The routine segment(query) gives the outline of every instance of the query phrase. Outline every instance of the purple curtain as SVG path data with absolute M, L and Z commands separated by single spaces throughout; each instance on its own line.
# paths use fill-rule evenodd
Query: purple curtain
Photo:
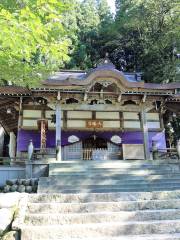
M 134 131 L 126 132 L 128 131 L 122 132 L 109 132 L 103 131 L 105 132 L 96 132 L 95 134 L 96 136 L 107 140 L 107 141 L 111 141 L 112 136 L 117 135 L 122 138 L 122 143 L 125 144 L 143 144 L 143 135 L 141 131 Z M 27 151 L 28 145 L 31 138 L 36 149 L 40 147 L 40 133 L 39 131 L 31 130 L 22 130 L 22 129 L 18 131 L 17 146 L 18 151 Z M 95 133 L 92 131 L 62 131 L 62 146 L 64 146 L 69 145 L 68 138 L 73 135 L 77 136 L 80 141 L 87 139 Z M 150 149 L 152 146 L 152 140 L 153 140 L 157 141 L 158 147 L 159 148 L 166 148 L 165 132 L 149 132 L 149 139 Z M 48 131 L 47 134 L 47 147 L 50 148 L 54 148 L 55 146 L 55 131 Z

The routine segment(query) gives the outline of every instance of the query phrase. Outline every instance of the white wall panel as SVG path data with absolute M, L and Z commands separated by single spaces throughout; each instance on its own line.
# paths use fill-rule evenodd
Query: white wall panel
M 106 128 L 120 128 L 120 122 L 118 121 L 103 121 L 103 127 Z
M 68 111 L 67 113 L 67 117 L 70 119 L 76 118 L 79 119 L 92 119 L 92 112 L 88 111 Z
M 139 121 L 124 121 L 124 128 L 133 128 L 138 129 L 136 128 L 140 129 L 141 128 L 140 123 Z
M 41 111 L 39 110 L 23 110 L 23 117 L 26 118 L 37 118 L 37 119 L 41 118 Z
M 144 159 L 144 149 L 143 144 L 123 144 L 123 155 L 124 159 Z
M 96 119 L 119 119 L 120 118 L 119 113 L 120 112 L 96 112 Z
M 23 119 L 23 127 L 29 127 L 38 128 L 37 124 L 37 120 Z
M 159 129 L 160 127 L 160 122 L 148 122 L 147 124 L 149 129 Z
M 67 127 L 70 128 L 85 128 L 86 126 L 86 121 L 80 120 L 68 120 L 67 123 Z
M 123 112 L 123 115 L 124 119 L 128 119 L 139 120 L 139 114 L 138 116 L 139 113 L 132 112 L 134 113 L 130 112 Z
M 159 113 L 147 113 L 147 120 L 158 120 L 159 122 Z

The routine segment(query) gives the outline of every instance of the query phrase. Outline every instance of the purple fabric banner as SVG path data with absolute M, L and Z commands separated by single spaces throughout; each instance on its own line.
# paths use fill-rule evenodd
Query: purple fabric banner
M 117 135 L 122 138 L 122 144 L 143 144 L 143 133 L 140 131 L 129 131 L 121 132 L 96 132 L 95 134 L 96 136 L 107 140 L 107 141 L 111 141 L 112 136 Z M 27 151 L 28 145 L 30 140 L 32 139 L 34 144 L 35 148 L 40 148 L 40 133 L 39 131 L 31 130 L 19 130 L 17 140 L 17 150 L 20 151 Z M 81 141 L 86 139 L 93 135 L 95 133 L 92 131 L 62 131 L 62 146 L 65 146 L 70 144 L 72 144 L 68 142 L 68 138 L 73 135 L 79 138 L 80 140 Z M 151 149 L 153 140 L 157 141 L 158 148 L 166 148 L 165 132 L 149 132 L 149 139 L 150 149 Z M 47 147 L 50 148 L 54 148 L 55 146 L 55 131 L 48 131 L 47 134 Z

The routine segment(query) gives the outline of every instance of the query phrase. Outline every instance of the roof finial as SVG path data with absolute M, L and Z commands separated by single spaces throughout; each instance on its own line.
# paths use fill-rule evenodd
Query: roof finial
M 103 69 L 107 68 L 108 69 L 115 69 L 115 67 L 109 58 L 109 53 L 107 52 L 106 51 L 105 56 L 103 59 L 100 59 L 97 65 L 97 68 L 100 69 L 100 68 Z

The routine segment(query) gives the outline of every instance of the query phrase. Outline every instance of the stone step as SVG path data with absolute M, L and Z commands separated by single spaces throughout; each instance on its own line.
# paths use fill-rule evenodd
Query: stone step
M 126 192 L 106 193 L 90 193 L 87 195 L 86 193 L 70 194 L 63 194 L 59 193 L 47 194 L 46 193 L 42 194 L 33 194 L 29 195 L 29 202 L 32 203 L 49 203 L 47 202 L 54 203 L 75 203 L 96 202 L 110 202 L 129 201 L 133 201 L 148 200 L 146 201 L 155 200 L 169 200 L 174 199 L 180 200 L 180 190 L 175 190 L 177 191 L 168 191 L 140 192 Z
M 84 179 L 83 180 L 89 179 L 92 180 L 97 179 L 95 180 L 101 181 L 109 179 L 116 180 L 128 181 L 135 180 L 147 180 L 151 181 L 156 180 L 163 180 L 161 181 L 168 180 L 180 180 L 180 173 L 175 173 L 159 175 L 157 174 L 145 175 L 141 175 L 123 174 L 114 173 L 110 174 L 109 172 L 104 172 L 102 173 L 97 174 L 87 173 L 79 174 L 77 173 L 73 174 L 69 174 L 63 175 L 65 174 L 54 176 L 44 177 L 40 178 L 39 182 L 40 181 L 42 180 L 47 181 L 45 180 L 50 181 L 54 179 L 56 181 L 67 181 L 72 180 L 72 181 Z
M 140 179 L 145 179 L 143 178 L 152 179 L 162 179 L 164 176 L 164 179 L 180 179 L 180 172 L 174 173 L 173 172 L 160 174 L 153 173 L 151 174 L 140 174 L 134 175 L 130 173 L 120 173 L 111 171 L 97 172 L 90 172 L 86 171 L 88 172 L 80 172 L 66 173 L 62 173 L 56 176 L 49 176 L 49 178 L 55 178 L 55 177 L 60 179 L 69 178 L 73 179 L 73 178 L 77 179 L 78 177 L 81 178 L 87 177 L 88 178 L 95 178 L 93 177 L 100 178 L 106 178 L 107 180 L 107 177 L 116 178 L 116 177 L 124 179 L 133 179 L 138 177 Z
M 119 179 L 117 176 L 115 179 L 111 178 L 97 178 L 99 177 L 91 178 L 85 178 L 85 179 L 82 177 L 77 178 L 73 178 L 69 177 L 70 178 L 64 177 L 65 178 L 51 177 L 43 177 L 45 178 L 40 178 L 39 183 L 39 185 L 44 185 L 44 184 L 48 185 L 52 185 L 52 186 L 56 185 L 57 186 L 74 185 L 78 186 L 83 184 L 88 185 L 95 185 L 93 184 L 100 185 L 122 185 L 126 184 L 131 185 L 137 185 L 139 186 L 149 184 L 180 184 L 180 179 L 139 179 L 141 180 L 134 178 L 135 179 L 128 178 L 130 179 Z
M 109 169 L 115 170 L 116 169 L 159 169 L 168 170 L 175 169 L 179 170 L 179 165 L 177 164 L 161 165 L 147 164 L 138 165 L 132 164 L 115 164 L 103 165 L 105 164 L 99 165 L 79 165 L 81 164 L 75 165 L 60 165 L 58 166 L 50 164 L 49 167 L 50 170 L 58 169 L 61 170 L 73 170 L 75 171 L 80 170 L 78 171 L 85 170 L 96 170 L 100 169 L 104 170 Z
M 145 175 L 137 175 L 112 173 L 114 174 L 108 174 L 103 173 L 105 174 L 86 174 L 88 175 L 82 174 L 74 174 L 71 176 L 70 174 L 54 175 L 48 177 L 49 179 L 49 180 L 45 177 L 40 178 L 39 181 L 45 181 L 47 180 L 47 182 L 53 180 L 58 182 L 64 180 L 68 180 L 66 181 L 73 180 L 79 180 L 83 179 L 83 181 L 88 180 L 92 180 L 97 179 L 98 181 L 110 179 L 113 180 L 132 181 L 136 180 L 139 181 L 152 181 L 159 180 L 166 181 L 171 180 L 169 181 L 178 180 L 179 182 L 180 178 L 180 174 L 167 174 L 161 175 L 157 174 Z
M 179 170 L 179 165 L 162 165 L 144 164 L 140 165 L 128 164 L 120 164 L 104 165 L 72 165 L 74 166 L 67 165 L 63 165 L 55 166 L 51 164 L 50 163 L 50 168 L 49 166 L 50 171 L 57 170 L 67 171 L 68 170 L 74 171 L 89 170 L 96 170 L 100 169 L 102 170 L 113 169 L 111 170 L 120 169 L 127 169 L 131 170 L 136 169 L 148 169 L 152 170 L 156 169 L 167 170 L 171 170 L 176 169 L 174 170 Z
M 133 211 L 127 212 L 128 211 L 112 212 L 99 212 L 93 213 L 95 212 L 87 213 L 76 213 L 56 214 L 56 212 L 53 212 L 55 213 L 50 215 L 48 214 L 30 214 L 26 215 L 25 220 L 25 224 L 28 225 L 38 226 L 45 225 L 56 225 L 77 224 L 102 223 L 113 222 L 117 222 L 138 221 L 147 221 L 168 220 L 175 220 L 179 219 L 180 221 L 180 210 L 178 209 L 167 209 L 165 210 L 148 210 L 144 211 L 144 210 Z
M 137 167 L 159 166 L 179 166 L 179 163 L 177 159 L 176 162 L 169 162 L 165 160 L 160 161 L 156 160 L 152 161 L 153 160 L 148 161 L 140 160 L 114 160 L 110 161 L 108 160 L 106 161 L 68 161 L 56 162 L 54 163 L 50 162 L 50 167 L 76 167 L 81 166 L 87 168 L 94 167 L 99 168 L 97 167 L 102 167 L 106 168 L 111 167 L 115 168 L 116 167 L 131 167 L 135 166 Z
M 101 183 L 87 184 L 83 182 L 78 184 L 72 182 L 69 184 L 62 184 L 57 182 L 55 183 L 51 182 L 51 181 L 47 183 L 42 181 L 39 184 L 38 189 L 41 188 L 52 188 L 52 185 L 54 190 L 56 189 L 63 190 L 70 190 L 72 189 L 77 190 L 88 189 L 108 189 L 106 190 L 113 189 L 119 189 L 124 188 L 128 189 L 137 188 L 141 189 L 167 188 L 165 187 L 169 188 L 171 187 L 176 188 L 180 187 L 180 184 L 178 183 L 155 183 L 151 183 L 143 184 L 145 183 L 139 184 L 139 183 L 137 184 L 132 182 L 128 183 L 123 183 L 119 182 L 116 184 L 111 184 L 110 185 L 111 181 L 109 181 L 109 184 L 105 185 L 106 184 L 102 185 Z
M 58 193 L 71 194 L 86 193 L 84 194 L 97 193 L 108 193 L 127 192 L 143 192 L 162 191 L 167 191 L 180 190 L 180 186 L 175 186 L 167 187 L 161 188 L 163 187 L 158 187 L 154 186 L 150 188 L 151 187 L 146 188 L 140 187 L 142 188 L 133 188 L 135 187 L 129 188 L 125 187 L 119 188 L 98 188 L 100 189 L 94 188 L 89 188 L 80 189 L 82 188 L 76 189 L 77 188 L 66 189 L 57 187 L 51 187 L 47 188 L 42 186 L 38 187 L 38 193 L 49 193 L 47 194 L 54 193 Z
M 97 238 L 96 236 L 96 240 L 180 240 L 180 233 L 173 233 L 171 234 L 154 234 L 148 235 L 150 234 L 141 235 L 135 236 L 137 235 L 128 235 L 119 237 L 115 237 L 109 238 L 110 237 L 104 238 L 99 237 Z M 68 238 L 68 240 L 94 240 L 94 238 L 81 238 L 80 236 L 77 238 Z M 57 239 L 51 238 L 53 240 L 67 240 L 67 238 L 61 238 Z M 46 238 L 47 239 L 42 238 L 44 239 L 37 239 L 40 240 L 50 240 Z
M 170 174 L 174 173 L 179 174 L 180 172 L 179 170 L 164 170 L 156 169 L 158 170 L 153 170 L 143 169 L 145 170 L 139 169 L 105 169 L 107 170 L 99 169 L 95 169 L 87 171 L 84 170 L 80 171 L 68 169 L 56 169 L 58 170 L 50 171 L 49 174 L 50 176 L 57 175 L 62 175 L 60 176 L 67 175 L 72 175 L 76 174 L 81 175 L 86 175 L 86 173 L 91 174 L 89 175 L 94 175 L 107 173 L 112 175 L 113 174 L 123 174 L 140 175 L 140 176 L 154 174 L 159 175 Z
M 27 209 L 27 213 L 33 214 L 35 213 L 50 214 L 57 213 L 55 214 L 72 213 L 82 213 L 99 212 L 106 211 L 113 212 L 126 211 L 145 210 L 152 209 L 150 210 L 171 209 L 180 209 L 180 200 L 178 199 L 171 199 L 169 200 L 150 200 L 134 201 L 130 201 L 108 202 L 98 202 L 76 203 L 61 203 L 57 202 L 51 203 L 29 203 Z
M 83 224 L 61 225 L 57 225 L 35 226 L 30 226 L 24 225 L 21 229 L 21 240 L 48 239 L 57 239 L 61 238 L 68 239 L 73 238 L 100 237 L 119 237 L 123 235 L 127 235 L 127 233 L 130 235 L 155 234 L 176 233 L 180 232 L 180 220 L 163 220 L 161 221 L 155 221 L 139 222 L 135 221 L 129 222 L 118 222 L 87 224 Z
M 133 164 L 134 165 L 168 165 L 179 164 L 179 160 L 175 159 L 170 159 L 164 160 L 160 159 L 162 160 L 94 160 L 96 161 L 91 160 L 87 161 L 83 160 L 66 161 L 56 162 L 58 161 L 51 162 L 51 165 L 56 166 L 61 166 L 66 165 L 70 166 L 75 165 L 85 165 L 85 166 L 89 165 L 93 165 L 97 166 L 102 165 L 107 166 L 118 165 L 122 164 L 127 165 Z

